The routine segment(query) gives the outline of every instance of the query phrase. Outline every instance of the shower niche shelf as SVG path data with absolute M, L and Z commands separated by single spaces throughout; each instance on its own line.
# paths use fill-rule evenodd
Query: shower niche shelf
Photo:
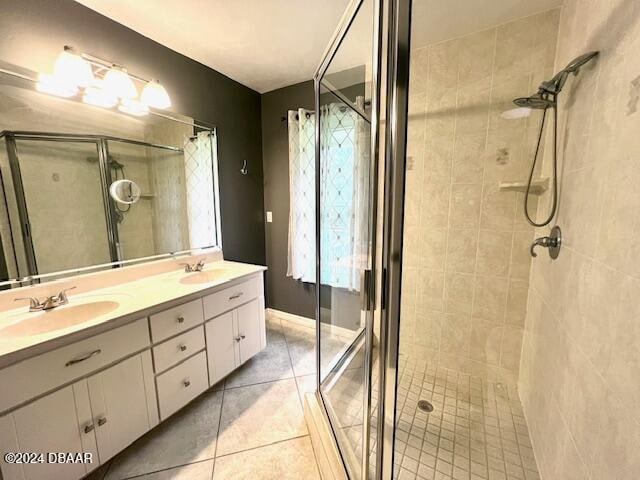
M 527 182 L 525 181 L 509 182 L 511 181 L 501 181 L 499 184 L 499 191 L 505 191 L 526 192 L 527 188 Z M 549 177 L 543 177 L 541 178 L 533 179 L 530 188 L 529 193 L 535 195 L 540 195 L 546 191 L 549 187 Z

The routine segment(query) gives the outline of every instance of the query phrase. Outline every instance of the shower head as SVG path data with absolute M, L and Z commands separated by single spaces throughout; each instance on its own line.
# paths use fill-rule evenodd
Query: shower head
M 592 51 L 575 58 L 562 70 L 559 72 L 550 80 L 542 82 L 539 88 L 539 92 L 543 92 L 557 95 L 563 88 L 570 74 L 577 75 L 579 72 L 581 67 L 597 56 L 600 52 L 596 51 Z
M 546 109 L 550 107 L 555 106 L 555 101 L 539 93 L 534 94 L 534 95 L 527 97 L 518 98 L 514 100 L 514 104 L 521 108 L 538 109 Z
M 518 98 L 513 101 L 518 107 L 522 107 L 545 110 L 550 107 L 555 107 L 556 103 L 556 98 L 564 86 L 570 74 L 577 75 L 581 67 L 597 56 L 599 51 L 592 51 L 575 58 L 562 70 L 555 75 L 552 79 L 544 81 L 540 84 L 537 92 L 529 97 Z

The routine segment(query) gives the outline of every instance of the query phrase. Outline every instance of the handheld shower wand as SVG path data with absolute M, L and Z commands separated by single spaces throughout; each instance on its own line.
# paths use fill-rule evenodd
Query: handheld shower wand
M 574 59 L 551 79 L 541 83 L 536 93 L 528 97 L 517 98 L 513 101 L 519 108 L 542 109 L 543 111 L 540 127 L 524 200 L 524 212 L 527 220 L 533 227 L 541 227 L 549 224 L 555 216 L 558 202 L 557 155 L 557 127 L 558 123 L 557 100 L 559 94 L 562 90 L 570 74 L 577 75 L 581 67 L 598 55 L 599 51 L 591 51 Z M 528 200 L 535 168 L 542 140 L 547 113 L 550 107 L 553 111 L 554 122 L 553 141 L 553 194 L 551 211 L 547 218 L 540 223 L 533 220 L 528 211 Z

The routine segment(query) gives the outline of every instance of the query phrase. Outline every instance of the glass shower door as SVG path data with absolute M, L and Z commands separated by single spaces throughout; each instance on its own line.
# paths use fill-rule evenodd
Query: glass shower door
M 369 478 L 369 432 L 371 401 L 373 258 L 374 238 L 375 160 L 372 154 L 372 100 L 374 89 L 373 61 L 374 15 L 375 0 L 352 1 L 349 20 L 340 32 L 316 76 L 316 107 L 317 217 L 317 242 L 319 271 L 317 271 L 318 351 L 319 391 L 349 477 L 354 479 Z

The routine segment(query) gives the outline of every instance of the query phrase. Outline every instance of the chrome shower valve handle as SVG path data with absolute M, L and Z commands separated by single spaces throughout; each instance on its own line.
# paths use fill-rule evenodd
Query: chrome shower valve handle
M 550 236 L 546 236 L 535 239 L 530 248 L 530 253 L 533 258 L 537 257 L 537 253 L 535 251 L 535 247 L 539 246 L 547 248 L 552 259 L 556 259 L 558 256 L 562 241 L 561 234 L 561 230 L 559 226 L 554 226 L 551 231 Z

